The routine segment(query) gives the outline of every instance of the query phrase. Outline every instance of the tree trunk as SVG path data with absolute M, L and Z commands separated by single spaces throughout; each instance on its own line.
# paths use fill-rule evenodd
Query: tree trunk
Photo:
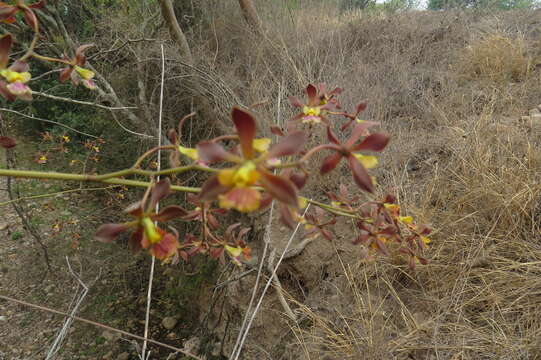
M 258 16 L 257 11 L 253 2 L 253 0 L 238 0 L 244 17 L 248 24 L 252 27 L 255 32 L 261 33 L 262 29 L 262 25 L 261 21 Z
M 191 51 L 189 45 L 185 36 L 177 20 L 173 7 L 171 0 L 158 0 L 161 7 L 162 15 L 168 27 L 170 34 L 171 38 L 174 40 L 178 47 L 184 60 L 191 65 L 193 65 L 193 59 Z

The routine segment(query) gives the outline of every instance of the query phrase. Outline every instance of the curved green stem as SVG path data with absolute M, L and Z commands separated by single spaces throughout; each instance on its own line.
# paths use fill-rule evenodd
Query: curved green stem
M 0 176 L 7 176 L 21 178 L 29 178 L 46 179 L 59 180 L 74 181 L 97 182 L 112 184 L 147 188 L 151 184 L 149 182 L 116 178 L 117 177 L 101 179 L 97 176 L 93 175 L 73 174 L 67 173 L 47 172 L 24 170 L 0 169 Z M 170 190 L 184 192 L 198 193 L 202 190 L 200 188 L 172 185 Z

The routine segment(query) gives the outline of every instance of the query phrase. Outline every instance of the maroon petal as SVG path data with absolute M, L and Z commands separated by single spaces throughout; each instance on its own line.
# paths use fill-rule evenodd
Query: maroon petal
M 12 35 L 8 33 L 0 38 L 0 69 L 4 69 L 6 68 L 9 61 L 9 55 L 13 42 Z
M 342 159 L 343 155 L 339 153 L 335 153 L 328 156 L 324 159 L 323 164 L 320 170 L 320 174 L 325 174 L 331 171 L 336 168 L 336 167 L 340 161 Z
M 314 106 L 319 105 L 319 99 L 317 96 L 318 92 L 316 87 L 314 85 L 310 84 L 309 84 L 305 90 L 306 93 L 308 97 L 308 105 L 310 106 Z
M 304 132 L 300 131 L 295 131 L 297 132 L 292 133 L 286 137 L 281 141 L 270 149 L 268 153 L 268 158 L 277 158 L 279 157 L 293 155 L 299 152 L 303 147 L 306 140 L 306 136 Z
M 247 159 L 252 159 L 254 154 L 253 143 L 256 133 L 256 122 L 254 117 L 249 113 L 239 108 L 234 107 L 232 113 L 232 119 L 236 128 L 239 138 L 243 156 Z
M 164 179 L 160 180 L 159 182 L 155 184 L 151 191 L 151 200 L 149 205 L 149 209 L 153 210 L 158 202 L 169 195 L 171 192 L 171 185 L 169 177 Z
M 278 203 L 278 207 L 280 215 L 280 219 L 282 223 L 289 227 L 291 229 L 293 229 L 297 224 L 295 220 L 291 208 L 286 205 L 282 203 Z
M 295 185 L 289 180 L 269 173 L 265 171 L 260 171 L 261 176 L 260 180 L 261 184 L 267 191 L 272 197 L 282 202 L 297 209 L 298 205 L 297 191 Z
M 197 144 L 197 149 L 199 160 L 203 162 L 208 164 L 216 162 L 227 161 L 234 161 L 238 158 L 224 149 L 220 144 L 213 142 L 208 141 L 204 141 Z
M 290 103 L 293 107 L 302 107 L 304 106 L 302 102 L 297 98 L 293 96 L 289 96 L 288 99 Z
M 143 234 L 143 229 L 144 228 L 140 227 L 133 233 L 132 234 L 129 240 L 128 245 L 130 249 L 133 253 L 135 253 L 141 250 L 142 246 Z
M 340 143 L 337 137 L 334 133 L 330 126 L 327 126 L 327 136 L 329 141 L 335 144 L 339 145 Z
M 199 196 L 199 201 L 211 201 L 216 199 L 219 195 L 224 193 L 228 191 L 230 187 L 222 185 L 219 181 L 217 175 L 214 175 L 207 180 L 202 186 L 201 192 Z
M 84 54 L 85 51 L 89 48 L 94 46 L 94 44 L 87 44 L 85 45 L 79 46 L 76 50 L 75 54 L 75 58 L 76 64 L 80 66 L 84 66 L 86 62 L 86 58 Z
M 307 177 L 305 173 L 294 173 L 290 175 L 289 174 L 289 178 L 295 185 L 299 190 L 303 188 L 306 183 L 307 179 Z
M 117 238 L 119 234 L 125 231 L 130 227 L 125 224 L 104 224 L 99 227 L 94 236 L 95 240 L 108 243 L 113 241 Z
M 4 136 L 0 136 L 0 146 L 7 149 L 15 147 L 17 143 L 16 144 L 16 140 L 10 137 Z
M 27 6 L 33 9 L 41 9 L 45 7 L 46 5 L 46 0 L 41 0 L 37 2 L 29 5 Z
M 324 229 L 320 229 L 321 234 L 329 241 L 332 241 L 334 238 L 334 236 L 332 232 L 328 230 Z
M 356 117 L 367 108 L 367 102 L 362 102 L 357 105 L 355 117 Z
M 157 214 L 152 216 L 152 220 L 161 222 L 165 222 L 176 218 L 180 218 L 185 216 L 189 213 L 186 210 L 179 206 L 173 205 L 169 206 L 168 206 L 163 209 Z
M 140 217 L 142 216 L 144 212 L 143 209 L 143 205 L 141 201 L 137 201 L 139 202 L 134 203 L 127 207 L 124 211 L 125 212 L 131 215 L 136 217 Z
M 15 20 L 13 17 L 18 10 L 18 8 L 4 3 L 3 2 L 0 6 L 0 21 L 8 21 L 11 23 L 12 19 L 14 22 Z
M 37 26 L 38 22 L 36 17 L 33 11 L 26 7 L 24 8 L 23 9 L 24 17 L 25 21 L 29 27 L 30 27 L 34 30 L 37 30 Z
M 387 145 L 390 139 L 389 135 L 382 133 L 376 133 L 370 135 L 364 139 L 361 143 L 352 147 L 351 151 L 365 150 L 369 150 L 379 152 L 383 150 Z
M 278 126 L 271 126 L 271 133 L 278 136 L 285 136 L 285 135 L 282 129 Z
M 348 148 L 352 147 L 358 140 L 365 133 L 368 128 L 372 126 L 378 125 L 380 124 L 376 122 L 366 121 L 355 126 L 350 137 L 347 141 L 345 145 Z
M 375 190 L 371 178 L 366 170 L 361 164 L 353 155 L 349 155 L 348 160 L 349 166 L 352 171 L 354 179 L 358 186 L 364 190 L 371 193 Z
M 66 67 L 68 68 L 64 68 L 60 73 L 60 82 L 64 83 L 68 80 L 69 80 L 73 71 L 73 68 L 71 67 Z
M 29 71 L 29 66 L 27 62 L 16 60 L 9 68 L 10 70 L 21 73 Z

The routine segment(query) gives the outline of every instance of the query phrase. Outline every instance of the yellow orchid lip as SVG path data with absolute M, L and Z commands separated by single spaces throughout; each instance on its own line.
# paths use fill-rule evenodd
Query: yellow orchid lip
M 268 151 L 271 143 L 271 139 L 267 138 L 262 138 L 258 139 L 254 139 L 253 142 L 253 149 L 260 153 L 264 153 Z
M 23 83 L 27 83 L 31 78 L 31 74 L 28 72 L 18 72 L 7 69 L 4 69 L 0 71 L 0 75 L 2 76 L 10 83 L 18 82 Z
M 159 232 L 156 226 L 152 220 L 148 217 L 145 217 L 141 219 L 141 223 L 144 229 L 145 236 L 146 236 L 149 242 L 149 243 L 153 244 L 157 243 L 161 240 L 162 236 Z
M 357 154 L 353 154 L 358 161 L 367 169 L 371 169 L 377 166 L 378 162 L 378 161 L 377 157 L 370 155 L 364 155 L 356 153 Z
M 89 70 L 76 65 L 77 66 L 74 66 L 75 71 L 80 75 L 83 79 L 88 80 L 92 79 L 95 75 L 92 71 Z
M 190 148 L 184 147 L 179 145 L 178 148 L 179 152 L 184 155 L 193 160 L 197 160 L 199 159 L 197 151 L 198 150 L 194 148 Z
M 320 107 L 314 107 L 304 106 L 303 109 L 303 113 L 307 116 L 316 116 L 316 117 L 320 116 L 321 112 L 321 111 Z
M 239 187 L 241 188 L 250 186 L 256 183 L 259 179 L 260 175 L 256 168 L 255 162 L 251 161 L 246 161 L 237 168 L 227 169 L 221 170 L 218 174 L 218 179 L 221 184 L 226 186 Z

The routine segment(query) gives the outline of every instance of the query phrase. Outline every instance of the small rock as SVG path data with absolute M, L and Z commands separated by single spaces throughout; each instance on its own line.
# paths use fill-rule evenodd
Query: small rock
M 7 317 L 5 316 L 0 316 L 0 321 L 7 321 Z
M 122 353 L 117 356 L 117 360 L 128 360 L 129 358 L 129 353 L 125 352 Z
M 529 115 L 532 116 L 532 115 L 541 114 L 540 110 L 536 108 L 533 108 L 535 109 L 531 109 L 529 112 Z
M 540 122 L 541 120 L 541 113 L 537 113 L 537 114 L 530 115 L 530 118 L 532 122 Z
M 101 336 L 107 340 L 108 341 L 115 341 L 118 336 L 117 334 L 109 331 L 104 331 Z
M 201 343 L 201 340 L 197 337 L 194 336 L 187 340 L 184 344 L 183 350 L 193 354 L 197 354 L 199 352 L 199 348 Z
M 164 328 L 168 330 L 172 330 L 176 325 L 178 321 L 176 318 L 172 317 L 165 317 L 162 321 L 162 323 L 161 323 Z
M 0 225 L 0 231 L 6 230 L 9 226 L 9 224 L 7 223 L 3 223 L 1 224 Z

